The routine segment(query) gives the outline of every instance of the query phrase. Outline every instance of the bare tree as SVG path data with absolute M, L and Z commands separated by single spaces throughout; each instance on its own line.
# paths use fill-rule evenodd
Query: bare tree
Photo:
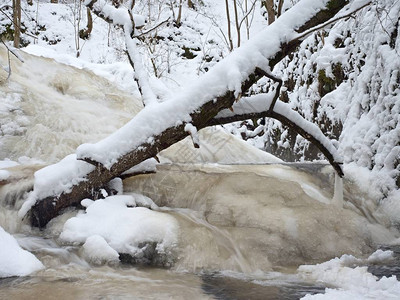
M 229 46 L 229 50 L 232 51 L 234 47 L 233 45 L 232 36 L 231 28 L 230 13 L 229 4 L 228 0 L 225 0 L 226 11 L 227 19 L 227 28 L 228 34 Z
M 237 0 L 233 0 L 234 7 L 235 23 L 236 30 L 237 34 L 237 47 L 240 47 L 241 39 L 240 25 L 239 22 L 238 9 Z
M 250 50 L 262 51 L 263 62 L 260 66 L 253 60 L 247 60 L 247 71 L 242 71 L 240 76 L 241 86 L 235 88 L 220 84 L 214 93 L 206 93 L 207 97 L 198 102 L 197 107 L 184 106 L 183 114 L 185 119 L 191 121 L 174 120 L 168 124 L 160 123 L 166 111 L 174 108 L 177 101 L 180 105 L 193 102 L 192 94 L 188 94 L 188 100 L 183 95 L 179 100 L 172 100 L 147 106 L 130 122 L 129 126 L 124 128 L 120 132 L 126 133 L 127 129 L 135 131 L 134 125 L 145 122 L 148 128 L 158 127 L 157 132 L 145 133 L 141 131 L 133 133 L 134 139 L 133 146 L 117 156 L 110 164 L 105 164 L 101 160 L 95 158 L 99 148 L 103 151 L 102 145 L 109 145 L 110 141 L 107 138 L 89 152 L 78 153 L 78 159 L 88 166 L 92 165 L 84 176 L 84 180 L 74 180 L 73 184 L 60 194 L 35 199 L 35 205 L 30 209 L 31 223 L 36 226 L 43 227 L 63 209 L 69 206 L 77 204 L 83 199 L 91 197 L 100 189 L 106 187 L 108 182 L 147 159 L 154 157 L 157 153 L 199 130 L 212 125 L 252 118 L 269 117 L 279 120 L 316 145 L 329 161 L 339 175 L 343 176 L 341 162 L 331 141 L 324 136 L 317 126 L 305 120 L 285 103 L 277 102 L 280 90 L 281 82 L 274 76 L 270 72 L 277 63 L 294 51 L 311 32 L 338 20 L 339 18 L 332 18 L 350 1 L 344 0 L 331 0 L 326 2 L 320 1 L 313 12 L 308 13 L 289 25 L 283 17 L 279 19 L 281 23 L 276 22 L 275 26 L 268 26 L 264 32 L 265 36 L 271 37 L 262 48 L 253 49 L 250 41 L 246 45 L 246 54 L 239 51 L 232 52 L 230 57 L 218 63 L 220 68 L 215 67 L 198 80 L 197 84 L 189 88 L 199 94 L 209 85 L 209 79 L 213 74 L 221 78 L 230 78 L 225 72 L 231 72 L 232 62 L 242 61 L 243 55 L 252 55 Z M 136 50 L 134 38 L 134 28 L 112 19 L 113 14 L 112 7 L 101 5 L 96 6 L 96 0 L 92 0 L 87 6 L 97 15 L 118 26 L 123 26 L 125 32 L 128 54 L 135 67 L 139 59 Z M 274 95 L 263 94 L 255 95 L 248 94 L 248 90 L 252 85 L 265 76 L 278 82 L 278 87 Z M 280 26 L 288 26 L 290 35 L 283 37 L 275 35 L 275 30 Z M 139 77 L 139 83 L 143 90 L 149 89 L 146 80 L 142 73 Z M 281 46 L 269 49 L 269 43 Z M 350 16 L 354 11 L 339 17 L 342 18 Z M 238 95 L 247 95 L 238 102 Z M 158 105 L 159 109 L 153 111 L 154 105 Z M 148 95 L 150 99 L 155 95 Z
M 183 0 L 180 0 L 179 5 L 178 11 L 178 15 L 176 19 L 176 23 L 179 27 L 181 25 L 182 13 L 182 8 Z
M 91 12 L 89 8 L 87 8 L 87 26 L 86 28 L 79 31 L 79 37 L 82 39 L 88 39 L 92 31 L 93 27 L 93 21 Z
M 272 24 L 275 20 L 275 13 L 274 4 L 274 0 L 262 0 L 262 5 L 264 6 L 267 11 L 267 16 L 268 24 Z M 283 4 L 283 1 L 282 2 Z

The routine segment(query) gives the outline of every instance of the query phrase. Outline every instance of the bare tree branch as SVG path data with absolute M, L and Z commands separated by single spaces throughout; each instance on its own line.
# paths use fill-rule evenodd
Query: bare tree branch
M 220 125 L 244 120 L 253 119 L 266 118 L 266 117 L 275 119 L 279 121 L 290 129 L 299 134 L 316 146 L 324 155 L 338 174 L 341 177 L 345 176 L 341 167 L 342 161 L 336 156 L 329 139 L 325 137 L 320 129 L 314 124 L 304 119 L 296 112 L 291 109 L 287 104 L 282 102 L 276 103 L 275 110 L 269 108 L 277 95 L 272 96 L 268 94 L 259 94 L 251 97 L 242 99 L 240 103 L 235 103 L 233 107 L 234 113 L 232 111 L 228 110 L 221 111 L 216 117 L 209 121 L 209 125 Z M 254 99 L 259 101 L 251 101 Z

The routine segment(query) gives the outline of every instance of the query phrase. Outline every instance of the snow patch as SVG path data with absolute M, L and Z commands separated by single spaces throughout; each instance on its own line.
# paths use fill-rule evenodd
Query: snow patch
M 99 235 L 93 235 L 88 237 L 82 247 L 83 251 L 83 254 L 88 261 L 94 264 L 101 264 L 107 262 L 119 262 L 119 255 L 117 251 L 110 247 L 104 238 Z
M 60 237 L 63 242 L 80 244 L 85 243 L 84 250 L 86 255 L 93 261 L 102 261 L 116 258 L 114 253 L 111 249 L 119 253 L 128 254 L 134 257 L 141 254 L 141 249 L 145 243 L 157 243 L 156 249 L 158 253 L 168 253 L 173 250 L 177 243 L 178 235 L 178 223 L 173 217 L 164 213 L 155 211 L 142 207 L 136 207 L 137 204 L 147 203 L 153 208 L 157 207 L 149 203 L 150 198 L 135 194 L 131 195 L 117 196 L 111 196 L 100 200 L 94 201 L 84 200 L 83 204 L 86 208 L 85 213 L 79 214 L 66 222 Z M 96 250 L 98 246 L 107 251 L 104 252 Z
M 43 264 L 31 253 L 21 248 L 15 238 L 4 230 L 1 226 L 0 228 L 0 278 L 16 276 L 26 276 L 43 268 L 44 268 Z
M 369 273 L 366 266 L 356 266 L 363 261 L 350 255 L 343 255 L 342 257 L 333 259 L 323 263 L 315 265 L 303 265 L 298 268 L 299 273 L 303 278 L 323 283 L 329 286 L 337 287 L 337 289 L 327 288 L 324 294 L 308 295 L 301 299 L 382 299 L 383 296 L 386 299 L 398 299 L 400 292 L 400 282 L 393 276 L 389 278 L 385 277 L 379 279 L 375 276 Z M 390 253 L 378 252 L 379 250 L 369 257 L 373 260 L 376 258 L 380 261 L 383 257 L 387 257 Z

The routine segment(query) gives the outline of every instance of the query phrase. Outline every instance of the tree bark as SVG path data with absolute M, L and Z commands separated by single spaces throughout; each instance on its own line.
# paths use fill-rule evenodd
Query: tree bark
M 230 16 L 229 5 L 228 0 L 225 0 L 226 13 L 227 17 L 227 28 L 228 32 L 229 50 L 232 51 L 233 49 L 233 44 L 231 30 L 231 25 Z
M 88 39 L 92 31 L 93 27 L 93 22 L 91 12 L 89 8 L 87 8 L 87 28 L 79 31 L 79 37 L 82 39 Z
M 274 0 L 263 0 L 262 3 L 265 8 L 267 11 L 267 17 L 268 23 L 269 25 L 273 23 L 275 20 L 275 13 L 274 4 Z
M 13 45 L 15 48 L 19 48 L 20 43 L 21 25 L 21 0 L 13 0 L 13 14 L 14 34 L 14 38 Z
M 182 11 L 182 7 L 183 3 L 181 2 L 184 0 L 180 0 L 179 5 L 178 11 L 178 15 L 176 21 L 176 25 L 179 26 L 181 25 Z
M 149 158 L 153 157 L 162 150 L 165 149 L 188 136 L 189 134 L 185 129 L 185 124 L 178 125 L 167 128 L 157 136 L 153 136 L 153 143 L 144 142 L 139 146 L 119 158 L 117 162 L 108 169 L 98 163 L 87 158 L 82 158 L 87 162 L 95 165 L 95 170 L 86 175 L 87 180 L 78 183 L 72 187 L 69 191 L 57 196 L 48 197 L 44 199 L 38 199 L 35 205 L 31 208 L 30 212 L 31 222 L 33 226 L 43 227 L 53 218 L 59 214 L 61 210 L 69 206 L 79 204 L 82 199 L 91 197 L 94 191 L 101 189 L 112 179 L 119 176 L 128 169 Z M 215 124 L 215 117 L 221 110 L 229 108 L 234 104 L 237 99 L 233 91 L 227 90 L 224 94 L 216 98 L 210 99 L 190 114 L 192 123 L 198 130 Z M 297 31 L 300 33 L 305 31 L 332 18 L 336 13 L 349 2 L 346 0 L 332 0 L 327 3 L 326 8 L 317 13 L 303 24 Z M 282 59 L 295 50 L 297 46 L 301 44 L 302 39 L 295 39 L 282 45 L 279 50 L 268 57 L 271 70 Z M 242 94 L 245 94 L 251 86 L 265 75 L 258 71 L 256 66 L 251 74 L 242 83 L 241 88 Z M 285 121 L 283 116 L 272 112 L 270 116 Z M 242 116 L 242 119 L 247 119 L 249 116 Z M 339 174 L 343 175 L 339 166 Z M 307 136 L 308 132 L 303 134 Z

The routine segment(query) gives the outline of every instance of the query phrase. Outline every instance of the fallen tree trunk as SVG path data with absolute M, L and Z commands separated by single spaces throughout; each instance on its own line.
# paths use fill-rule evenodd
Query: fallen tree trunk
M 250 66 L 246 65 L 247 71 L 240 76 L 241 83 L 240 88 L 231 87 L 229 83 L 209 95 L 196 108 L 188 105 L 186 116 L 165 125 L 163 129 L 155 134 L 138 135 L 138 141 L 129 141 L 132 145 L 131 149 L 116 157 L 115 161 L 111 160 L 107 163 L 86 151 L 78 151 L 78 158 L 95 166 L 93 171 L 89 172 L 82 180 L 68 188 L 60 194 L 35 199 L 35 203 L 30 209 L 31 222 L 33 226 L 43 227 L 63 209 L 72 205 L 79 204 L 82 199 L 92 197 L 94 191 L 98 191 L 114 178 L 119 176 L 125 171 L 147 159 L 156 156 L 156 154 L 188 136 L 187 124 L 194 126 L 197 130 L 220 123 L 224 123 L 228 120 L 215 118 L 220 111 L 232 107 L 240 95 L 245 95 L 249 88 L 265 75 L 258 71 L 261 67 L 265 71 L 272 70 L 276 64 L 294 50 L 302 41 L 304 37 L 299 38 L 300 34 L 319 24 L 324 23 L 337 14 L 349 1 L 343 0 L 322 0 L 318 1 L 304 0 L 297 5 L 313 5 L 314 12 L 308 11 L 308 15 L 303 15 L 304 22 L 289 20 L 294 16 L 289 16 L 284 20 L 284 15 L 266 29 L 266 37 L 271 31 L 272 45 L 279 43 L 279 47 L 271 46 L 274 50 L 270 50 L 268 40 L 264 41 L 263 47 L 268 50 L 263 52 L 258 48 L 253 50 L 262 52 L 262 65 L 255 64 Z M 298 132 L 313 142 L 312 135 L 278 113 L 271 111 L 264 116 L 275 118 L 286 124 L 290 124 Z M 340 164 L 336 159 L 335 153 L 331 153 L 331 148 L 325 147 L 323 142 L 318 145 L 339 174 L 343 175 Z M 136 119 L 146 119 L 149 127 L 154 126 L 160 126 L 157 115 L 147 118 L 149 108 L 147 106 L 132 120 L 134 125 Z M 287 21 L 292 21 L 291 36 L 287 37 L 275 36 L 279 29 Z M 230 77 L 225 72 L 232 72 L 233 67 L 221 68 L 214 72 L 219 76 Z M 207 85 L 207 79 L 199 78 L 199 85 L 190 88 L 206 92 L 203 87 Z M 231 54 L 232 59 L 224 65 L 241 60 L 242 52 L 235 51 Z M 233 121 L 248 119 L 248 115 L 236 114 Z M 168 103 L 160 103 L 159 116 L 162 116 L 163 107 L 168 107 Z M 102 12 L 102 16 L 110 21 L 113 17 Z M 182 104 L 187 105 L 191 100 L 183 97 Z M 247 50 L 252 49 L 249 41 L 245 46 Z M 89 7 L 93 8 L 95 1 L 91 1 Z M 136 128 L 132 126 L 124 129 L 125 131 Z M 260 46 L 258 40 L 255 45 Z M 96 14 L 99 10 L 93 10 Z M 107 138 L 103 144 L 107 144 Z M 189 93 L 188 97 L 194 94 Z

